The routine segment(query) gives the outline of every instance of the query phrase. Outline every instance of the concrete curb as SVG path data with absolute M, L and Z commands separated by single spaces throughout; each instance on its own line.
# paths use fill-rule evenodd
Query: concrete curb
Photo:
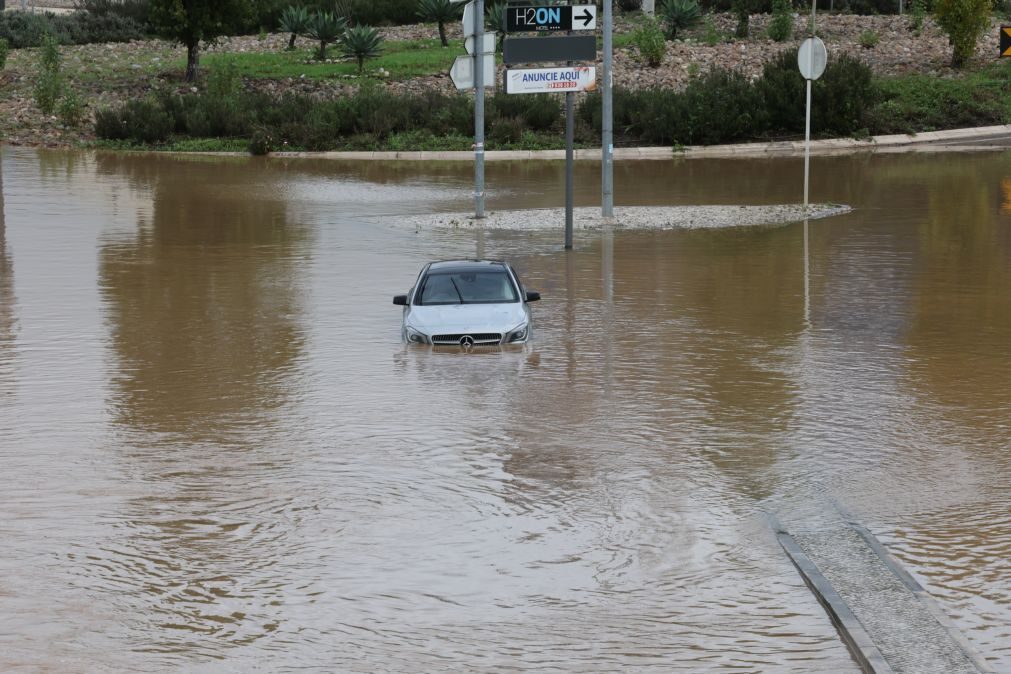
M 810 150 L 813 155 L 828 155 L 864 152 L 913 150 L 927 146 L 1004 135 L 1011 136 L 1011 125 L 994 126 L 929 132 L 912 135 L 901 134 L 876 136 L 867 140 L 845 139 L 831 139 L 812 141 Z M 710 146 L 617 148 L 614 152 L 614 160 L 671 160 L 677 158 L 749 158 L 798 156 L 804 153 L 804 141 L 767 142 Z M 407 152 L 273 152 L 268 156 L 280 158 L 302 158 L 359 161 L 450 161 L 471 162 L 474 158 L 473 151 Z M 546 150 L 542 151 L 490 151 L 485 153 L 485 161 L 564 160 L 565 150 Z M 582 149 L 574 151 L 574 159 L 581 161 L 601 161 L 601 149 Z M 240 153 L 213 153 L 218 154 L 244 154 Z
M 947 632 L 952 640 L 972 662 L 979 672 L 988 674 L 996 672 L 990 665 L 971 645 L 967 639 L 951 620 L 934 599 L 909 573 L 902 565 L 870 531 L 855 522 L 850 521 L 849 525 L 864 539 L 873 551 L 927 609 L 930 613 Z
M 893 674 L 893 670 L 850 608 L 804 551 L 772 513 L 766 513 L 765 515 L 779 543 L 798 571 L 805 583 L 825 610 L 845 645 L 863 672 L 867 674 Z
M 776 536 L 784 550 L 800 573 L 806 584 L 826 611 L 850 652 L 862 670 L 868 674 L 892 674 L 893 670 L 884 658 L 852 611 L 790 535 L 778 530 Z

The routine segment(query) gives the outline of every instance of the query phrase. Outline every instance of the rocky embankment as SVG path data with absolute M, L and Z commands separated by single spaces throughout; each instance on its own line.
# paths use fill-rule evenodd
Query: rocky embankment
M 181 81 L 183 48 L 158 40 L 117 44 L 70 46 L 62 49 L 70 84 L 83 95 L 89 119 L 95 110 L 145 95 L 153 89 L 169 87 L 184 91 L 193 88 Z M 822 13 L 818 18 L 819 32 L 832 55 L 844 53 L 864 61 L 879 75 L 926 73 L 944 77 L 957 76 L 949 66 L 950 50 L 946 36 L 928 19 L 919 35 L 910 30 L 908 16 L 860 16 Z M 614 80 L 617 86 L 636 88 L 659 86 L 680 88 L 693 76 L 715 67 L 736 69 L 756 78 L 764 65 L 783 50 L 798 46 L 809 18 L 804 14 L 794 17 L 796 38 L 781 44 L 763 37 L 770 17 L 756 14 L 751 21 L 752 39 L 706 44 L 703 27 L 693 31 L 685 41 L 668 42 L 663 63 L 655 69 L 642 63 L 634 46 L 617 47 L 614 58 Z M 57 118 L 41 115 L 32 99 L 35 59 L 30 50 L 12 51 L 5 71 L 0 74 L 0 134 L 7 143 L 55 146 L 68 146 L 91 137 L 90 120 L 76 128 L 64 127 Z M 331 98 L 358 86 L 356 78 L 317 80 L 291 77 L 281 79 L 248 81 L 247 86 L 275 93 L 296 92 Z M 233 53 L 279 51 L 286 47 L 286 34 L 226 38 L 220 41 L 208 51 Z M 455 91 L 447 73 L 397 82 L 387 81 L 385 85 L 396 91 Z M 415 25 L 382 29 L 388 41 L 437 36 L 435 25 Z M 999 28 L 995 23 L 978 45 L 978 61 L 997 60 Z M 727 13 L 713 16 L 715 28 L 726 37 L 732 34 L 736 19 Z M 860 46 L 860 34 L 872 30 L 880 39 L 874 48 Z M 634 27 L 633 22 L 619 14 L 616 19 L 616 33 L 629 33 Z M 458 22 L 449 27 L 450 39 L 463 41 Z M 69 3 L 73 0 L 46 0 L 46 4 Z M 310 42 L 302 40 L 302 47 L 310 48 Z M 7 4 L 16 9 L 16 0 Z

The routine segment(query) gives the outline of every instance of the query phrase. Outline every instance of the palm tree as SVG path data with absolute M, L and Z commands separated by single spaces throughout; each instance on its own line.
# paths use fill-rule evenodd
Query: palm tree
M 319 41 L 320 45 L 319 60 L 326 60 L 326 48 L 328 44 L 336 42 L 340 39 L 347 25 L 347 20 L 343 17 L 322 10 L 317 12 L 311 21 L 306 34 L 312 39 Z
M 417 13 L 420 18 L 425 21 L 434 21 L 438 23 L 439 36 L 444 47 L 448 47 L 448 43 L 445 31 L 445 23 L 449 21 L 453 21 L 461 16 L 463 9 L 463 3 L 454 3 L 450 0 L 419 0 Z
M 383 38 L 376 29 L 366 25 L 357 25 L 345 31 L 343 39 L 343 51 L 345 55 L 356 59 L 359 66 L 359 74 L 363 73 L 364 61 L 368 58 L 374 58 L 380 54 Z
M 289 6 L 283 12 L 280 18 L 279 27 L 284 32 L 292 33 L 291 34 L 287 49 L 293 50 L 297 36 L 306 33 L 310 25 L 310 15 L 307 9 L 301 6 Z

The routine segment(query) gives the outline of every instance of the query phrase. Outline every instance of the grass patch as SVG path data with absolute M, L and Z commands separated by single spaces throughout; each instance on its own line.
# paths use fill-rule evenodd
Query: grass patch
M 192 138 L 174 138 L 165 143 L 159 144 L 147 144 L 126 140 L 115 140 L 99 139 L 82 144 L 86 147 L 105 150 L 128 151 L 202 152 L 236 152 L 247 153 L 249 148 L 249 141 L 244 139 Z
M 881 95 L 881 102 L 869 111 L 870 130 L 874 134 L 923 132 L 944 129 L 973 127 L 1008 123 L 1011 118 L 1011 71 L 1003 64 L 994 64 L 960 78 L 941 78 L 923 75 L 877 79 L 877 86 Z
M 211 70 L 226 64 L 233 66 L 240 76 L 249 78 L 278 79 L 292 78 L 323 79 L 358 75 L 358 65 L 352 60 L 340 60 L 340 46 L 329 49 L 333 63 L 311 61 L 314 50 L 297 50 L 289 52 L 241 53 L 218 53 L 206 55 L 201 61 Z M 456 44 L 444 49 L 437 39 L 384 42 L 382 55 L 369 61 L 365 73 L 375 73 L 380 67 L 390 73 L 389 79 L 399 81 L 415 77 L 447 73 L 457 56 L 466 54 L 462 44 Z M 179 68 L 185 67 L 180 59 Z

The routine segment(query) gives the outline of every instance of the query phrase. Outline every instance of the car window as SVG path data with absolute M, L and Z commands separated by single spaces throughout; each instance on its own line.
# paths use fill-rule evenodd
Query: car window
M 472 303 L 501 303 L 518 301 L 518 294 L 508 273 L 502 272 L 472 272 L 434 273 L 427 276 L 421 289 L 419 305 Z

